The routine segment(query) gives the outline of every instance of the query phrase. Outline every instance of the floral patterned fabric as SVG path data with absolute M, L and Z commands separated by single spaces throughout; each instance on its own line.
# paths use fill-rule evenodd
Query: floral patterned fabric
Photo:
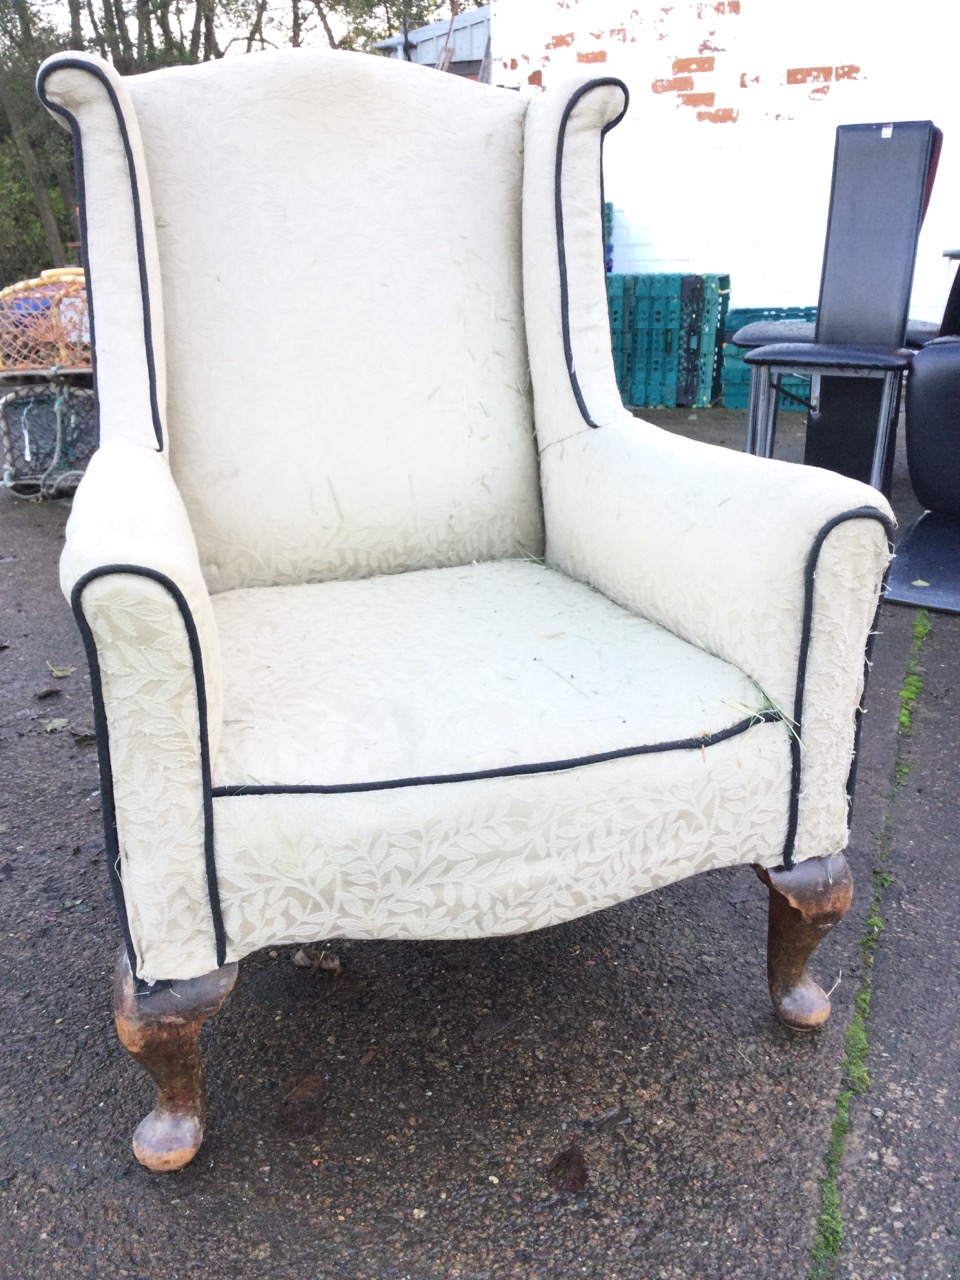
M 466 938 L 531 930 L 596 910 L 702 870 L 745 862 L 779 863 L 785 834 L 790 780 L 789 735 L 782 724 L 763 724 L 708 748 L 641 756 L 552 773 L 342 795 L 256 795 L 214 799 L 219 877 L 230 959 L 265 945 L 331 937 Z
M 224 677 L 223 730 L 214 769 L 214 785 L 350 785 L 495 770 L 573 759 L 681 740 L 697 740 L 725 731 L 764 708 L 763 696 L 741 672 L 564 575 L 529 561 L 503 561 L 355 581 L 234 591 L 213 597 Z

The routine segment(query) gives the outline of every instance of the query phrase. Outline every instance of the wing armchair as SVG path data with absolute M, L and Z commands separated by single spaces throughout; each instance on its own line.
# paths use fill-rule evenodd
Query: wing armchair
M 613 374 L 603 272 L 601 165 L 602 136 L 624 113 L 627 91 L 615 79 L 577 80 L 536 100 L 366 55 L 291 51 L 122 78 L 100 60 L 71 52 L 46 61 L 38 77 L 42 100 L 74 129 L 92 307 L 101 443 L 75 498 L 61 570 L 91 662 L 113 887 L 124 937 L 115 990 L 119 1037 L 157 1083 L 157 1104 L 133 1138 L 137 1158 L 154 1170 L 186 1164 L 203 1138 L 198 1029 L 232 988 L 238 960 L 259 947 L 329 938 L 462 939 L 527 930 L 567 920 L 709 868 L 753 863 L 770 889 L 769 982 L 779 1016 L 798 1028 L 822 1023 L 830 1003 L 806 972 L 808 954 L 849 905 L 851 882 L 842 851 L 865 650 L 888 557 L 889 507 L 876 491 L 840 476 L 689 443 L 636 420 L 621 406 Z

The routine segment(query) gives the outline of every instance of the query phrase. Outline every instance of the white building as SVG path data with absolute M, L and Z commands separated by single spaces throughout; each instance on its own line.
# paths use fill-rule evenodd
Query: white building
M 960 247 L 960 105 L 955 64 L 960 42 L 960 2 L 953 0 L 798 0 L 492 0 L 492 81 L 533 93 L 583 71 L 622 78 L 632 93 L 627 118 L 607 136 L 605 149 L 606 196 L 616 208 L 614 265 L 617 271 L 728 272 L 732 277 L 731 304 L 736 307 L 811 305 L 817 300 L 835 130 L 842 123 L 932 119 L 945 133 L 940 169 L 920 243 L 911 315 L 938 320 L 950 278 L 943 251 Z
M 403 59 L 434 67 L 439 65 L 449 42 L 450 49 L 449 72 L 473 79 L 489 79 L 484 72 L 489 70 L 490 5 L 461 12 L 452 22 L 447 19 L 408 32 L 405 45 L 404 37 L 399 35 L 377 43 L 374 47 L 391 57 Z M 486 69 L 483 61 L 487 58 Z

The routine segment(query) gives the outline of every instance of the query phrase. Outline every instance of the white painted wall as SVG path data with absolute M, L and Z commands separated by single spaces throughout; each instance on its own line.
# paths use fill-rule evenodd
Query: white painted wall
M 911 314 L 919 319 L 939 320 L 952 270 L 941 255 L 960 244 L 960 0 L 756 0 L 492 0 L 493 81 L 533 93 L 583 71 L 621 77 L 632 91 L 629 115 L 607 138 L 605 152 L 606 194 L 616 207 L 614 270 L 720 272 L 732 275 L 731 305 L 738 307 L 812 305 L 817 299 L 836 125 L 844 123 L 931 119 L 945 132 L 938 178 L 920 241 Z

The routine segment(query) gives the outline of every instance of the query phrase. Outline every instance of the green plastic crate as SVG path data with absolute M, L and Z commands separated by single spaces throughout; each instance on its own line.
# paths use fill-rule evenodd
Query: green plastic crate
M 674 273 L 642 273 L 634 275 L 610 274 L 607 279 L 612 349 L 618 385 L 625 402 L 636 407 L 709 406 L 718 400 L 721 388 L 720 338 L 723 333 L 729 293 L 729 277 L 720 275 L 682 275 Z
M 722 391 L 724 407 L 744 409 L 748 406 L 750 375 L 750 367 L 744 360 L 748 349 L 735 346 L 731 340 L 734 333 L 747 324 L 762 321 L 795 320 L 815 322 L 818 309 L 811 307 L 730 308 L 725 318 L 722 369 Z M 801 402 L 809 399 L 809 380 L 792 376 L 782 378 L 782 388 L 791 395 L 780 395 L 778 409 L 782 411 L 806 411 L 806 404 Z

